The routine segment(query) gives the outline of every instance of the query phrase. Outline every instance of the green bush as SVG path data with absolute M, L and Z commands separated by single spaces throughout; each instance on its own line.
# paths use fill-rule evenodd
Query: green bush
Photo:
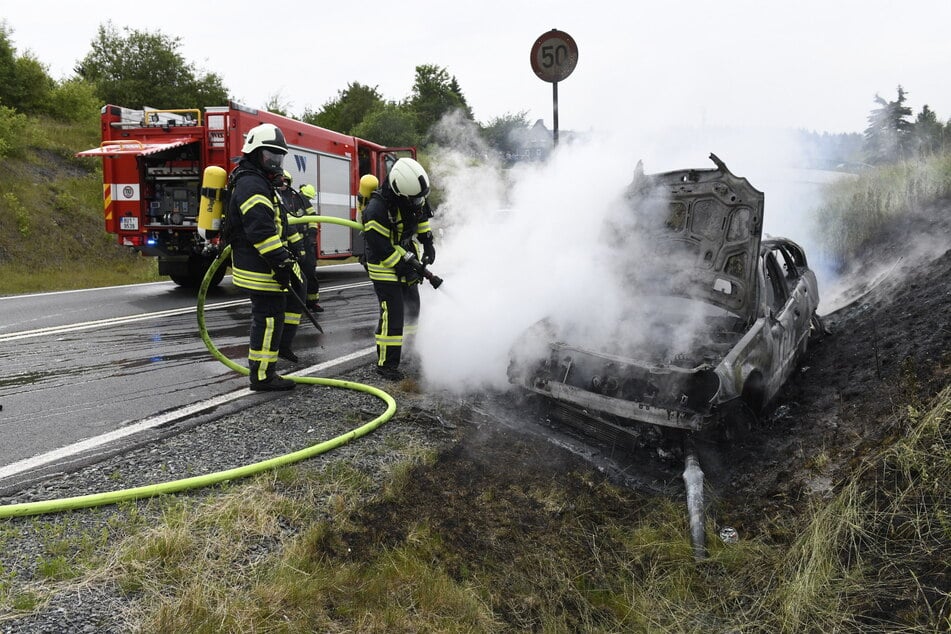
M 25 115 L 17 113 L 14 109 L 0 105 L 0 157 L 9 157 L 22 156 L 25 150 L 29 146 L 32 135 L 32 131 L 29 120 Z
M 6 192 L 3 196 L 3 207 L 10 212 L 14 219 L 19 233 L 24 237 L 28 236 L 30 232 L 30 217 L 28 211 L 14 193 L 10 192 Z
M 50 95 L 48 109 L 50 116 L 63 121 L 77 122 L 97 119 L 100 106 L 100 102 L 95 93 L 95 88 L 93 84 L 77 79 L 62 82 L 53 89 Z

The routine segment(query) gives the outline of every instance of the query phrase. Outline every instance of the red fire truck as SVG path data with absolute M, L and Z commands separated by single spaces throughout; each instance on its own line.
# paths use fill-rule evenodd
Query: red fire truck
M 198 229 L 198 220 L 202 175 L 206 167 L 217 166 L 230 173 L 240 156 L 246 132 L 262 123 L 273 123 L 282 129 L 290 149 L 283 166 L 291 173 L 295 189 L 309 183 L 315 187 L 314 209 L 316 214 L 356 221 L 356 199 L 361 175 L 371 174 L 382 180 L 399 156 L 416 156 L 415 147 L 390 148 L 352 136 L 345 135 L 262 110 L 255 110 L 232 102 L 227 106 L 182 110 L 135 110 L 112 105 L 104 106 L 101 115 L 102 145 L 76 155 L 103 158 L 103 192 L 106 231 L 117 235 L 118 242 L 148 256 L 158 257 L 159 274 L 168 275 L 180 286 L 198 286 L 214 258 L 214 251 Z M 324 222 L 318 226 L 317 259 L 340 259 L 363 254 L 363 241 L 354 228 Z M 224 274 L 225 267 L 220 267 L 216 285 Z

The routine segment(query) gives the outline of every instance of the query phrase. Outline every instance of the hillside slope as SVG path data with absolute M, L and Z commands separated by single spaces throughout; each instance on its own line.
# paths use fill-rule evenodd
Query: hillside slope
M 101 160 L 75 158 L 75 152 L 98 145 L 98 125 L 68 124 L 46 119 L 30 119 L 29 143 L 11 156 L 0 157 L 0 265 L 0 294 L 9 294 L 129 283 L 155 279 L 153 263 L 118 245 L 114 236 L 105 232 L 103 216 Z

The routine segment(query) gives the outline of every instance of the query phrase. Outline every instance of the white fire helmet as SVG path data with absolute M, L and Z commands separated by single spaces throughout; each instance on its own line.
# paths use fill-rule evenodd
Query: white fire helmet
M 404 157 L 397 160 L 391 169 L 388 178 L 388 182 L 391 190 L 398 195 L 410 200 L 414 206 L 421 206 L 429 192 L 430 188 L 428 175 L 424 169 L 416 160 Z
M 242 149 L 242 153 L 249 154 L 259 148 L 266 148 L 286 154 L 288 150 L 288 147 L 284 135 L 280 129 L 273 124 L 265 123 L 252 128 L 247 134 L 245 138 L 245 143 Z

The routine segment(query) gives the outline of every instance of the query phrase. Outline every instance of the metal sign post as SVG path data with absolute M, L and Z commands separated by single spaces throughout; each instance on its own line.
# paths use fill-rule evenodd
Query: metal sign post
M 558 111 L 558 82 L 568 77 L 576 66 L 578 57 L 578 49 L 576 43 L 570 35 L 556 29 L 552 29 L 536 39 L 531 51 L 531 65 L 533 70 L 538 77 L 553 84 L 553 142 L 557 147 L 559 126 Z

